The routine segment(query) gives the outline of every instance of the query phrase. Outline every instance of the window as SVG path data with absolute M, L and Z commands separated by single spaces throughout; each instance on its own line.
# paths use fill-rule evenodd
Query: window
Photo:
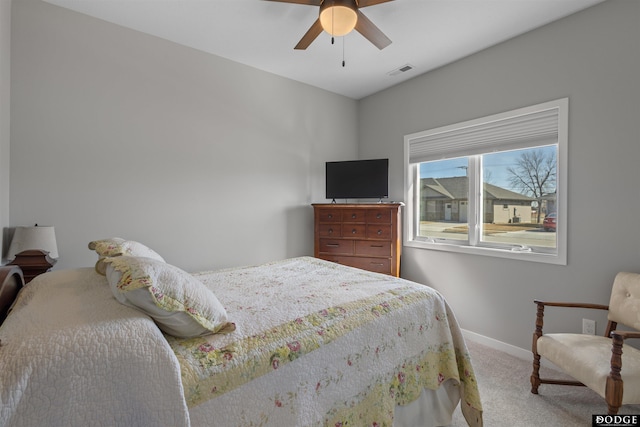
M 566 98 L 508 112 L 405 136 L 405 191 L 407 199 L 405 230 L 405 242 L 407 246 L 561 264 L 566 264 L 566 241 L 567 231 L 566 198 L 568 99 Z

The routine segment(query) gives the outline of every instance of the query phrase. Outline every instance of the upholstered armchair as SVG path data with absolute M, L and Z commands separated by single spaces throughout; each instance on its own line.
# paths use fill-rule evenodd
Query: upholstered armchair
M 604 398 L 608 406 L 608 412 L 611 416 L 617 413 L 622 404 L 640 404 L 640 351 L 628 344 L 624 345 L 626 338 L 640 338 L 640 332 L 627 330 L 631 328 L 640 330 L 640 274 L 621 272 L 616 275 L 612 289 L 609 305 L 534 301 L 537 306 L 537 313 L 532 345 L 533 359 L 533 371 L 531 377 L 532 393 L 537 394 L 540 384 L 551 384 L 587 386 Z M 570 333 L 543 334 L 543 319 L 545 307 L 585 308 L 600 310 L 608 310 L 608 322 L 604 336 L 600 336 Z M 540 378 L 539 374 L 541 355 L 575 379 L 576 381 Z M 626 330 L 617 330 L 619 325 L 627 326 Z

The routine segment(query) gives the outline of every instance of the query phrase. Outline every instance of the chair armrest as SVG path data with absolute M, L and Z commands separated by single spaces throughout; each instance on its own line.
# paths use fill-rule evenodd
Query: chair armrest
M 624 339 L 635 338 L 640 338 L 640 332 L 636 331 L 627 331 L 615 330 L 611 332 L 611 336 L 613 337 L 617 336 L 624 340 Z
M 583 308 L 592 309 L 607 310 L 609 309 L 608 305 L 588 303 L 563 302 L 550 302 L 537 300 L 533 300 L 535 304 L 543 306 L 563 307 L 574 308 Z
M 549 301 L 533 300 L 537 307 L 534 336 L 533 341 L 534 339 L 533 347 L 535 352 L 536 340 L 543 335 L 543 326 L 544 310 L 546 306 L 553 307 L 578 308 L 605 310 L 609 309 L 608 305 L 588 303 L 568 302 L 551 302 Z M 616 327 L 610 322 L 608 326 L 607 333 Z

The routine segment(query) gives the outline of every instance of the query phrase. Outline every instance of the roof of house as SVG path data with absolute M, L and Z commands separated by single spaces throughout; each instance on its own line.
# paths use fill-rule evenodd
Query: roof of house
M 468 200 L 468 177 L 464 176 L 459 177 L 437 178 L 422 178 L 421 183 L 423 189 L 428 189 L 439 194 L 444 198 L 453 200 L 456 199 Z M 483 187 L 486 198 L 498 200 L 508 200 L 531 201 L 534 199 L 519 193 L 485 182 Z

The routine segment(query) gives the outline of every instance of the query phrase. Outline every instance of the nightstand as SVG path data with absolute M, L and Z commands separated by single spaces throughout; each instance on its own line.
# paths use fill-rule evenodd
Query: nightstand
M 25 250 L 15 255 L 15 259 L 7 265 L 15 265 L 20 267 L 23 273 L 25 284 L 29 283 L 34 278 L 38 275 L 46 272 L 50 270 L 56 262 L 57 260 L 50 257 L 49 252 L 41 250 Z
M 14 259 L 7 265 L 17 265 L 22 269 L 26 285 L 35 277 L 50 270 L 56 262 L 58 257 L 58 253 L 55 235 L 55 231 L 53 226 L 40 226 L 36 225 L 29 227 L 16 227 L 11 242 L 8 253 L 8 259 Z

